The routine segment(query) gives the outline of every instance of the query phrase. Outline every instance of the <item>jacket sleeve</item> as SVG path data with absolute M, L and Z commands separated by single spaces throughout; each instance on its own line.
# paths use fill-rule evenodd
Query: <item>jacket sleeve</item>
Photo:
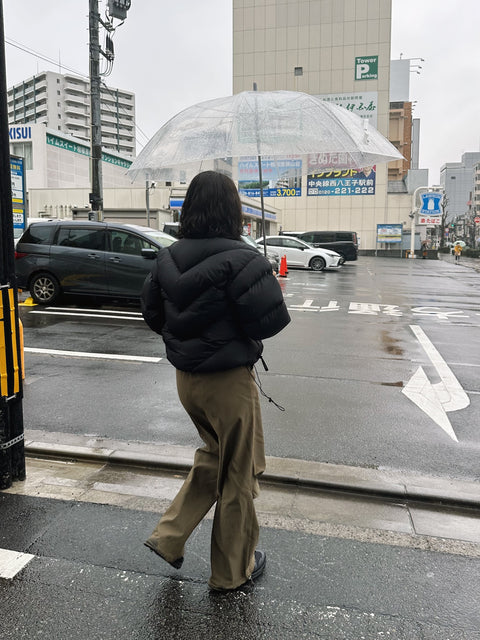
M 150 328 L 160 335 L 165 321 L 164 308 L 164 303 L 161 291 L 161 287 L 155 277 L 157 266 L 156 263 L 151 273 L 147 275 L 142 289 L 141 298 L 141 310 L 145 321 Z
M 283 294 L 276 278 L 273 274 L 270 263 L 259 253 L 251 258 L 238 273 L 229 286 L 229 296 L 233 303 L 233 313 L 236 320 L 246 334 L 254 340 L 261 340 L 277 334 L 290 322 L 290 317 L 284 301 Z

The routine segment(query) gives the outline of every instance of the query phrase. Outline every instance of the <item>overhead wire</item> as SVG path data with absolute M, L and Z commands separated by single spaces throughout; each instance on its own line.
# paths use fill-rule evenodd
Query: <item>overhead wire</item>
M 54 65 L 58 65 L 59 67 L 84 79 L 89 81 L 89 76 L 64 64 L 36 51 L 25 45 L 9 38 L 5 37 L 5 42 L 9 45 L 37 58 Z M 136 131 L 142 135 L 146 142 L 149 140 L 149 136 L 143 131 L 136 121 L 135 126 Z M 102 88 L 109 92 L 112 97 L 115 97 L 115 95 L 110 87 L 109 88 L 103 80 L 101 82 Z M 126 115 L 131 115 L 123 106 L 119 104 L 119 109 Z M 139 145 L 144 146 L 144 145 L 135 134 L 135 140 Z M 105 106 L 113 115 L 115 113 L 107 103 Z M 106 75 L 110 75 L 113 67 L 113 62 L 111 60 L 110 69 Z

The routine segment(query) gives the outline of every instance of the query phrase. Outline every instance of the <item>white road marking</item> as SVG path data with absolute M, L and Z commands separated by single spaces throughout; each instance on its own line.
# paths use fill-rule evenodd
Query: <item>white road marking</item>
M 84 308 L 83 311 L 87 311 L 94 314 L 108 314 L 112 313 L 112 310 L 94 309 Z M 117 310 L 114 312 L 123 315 L 140 316 L 143 315 L 139 312 L 124 311 Z M 66 308 L 60 307 L 46 307 L 47 310 L 65 311 L 70 312 L 75 310 L 70 307 Z
M 13 551 L 12 550 L 0 549 L 0 578 L 9 579 L 13 579 L 35 556 L 31 554 Z
M 107 315 L 107 314 L 100 316 L 93 313 L 67 312 L 61 311 L 34 310 L 29 313 L 36 314 L 42 314 L 64 316 L 84 317 L 108 319 L 138 320 L 143 322 L 143 318 L 141 315 L 137 316 L 111 315 Z
M 445 361 L 421 328 L 416 325 L 409 325 L 437 372 L 441 381 L 433 384 L 429 381 L 422 367 L 419 367 L 402 391 L 412 401 L 423 411 L 433 419 L 454 441 L 458 442 L 457 438 L 446 412 L 459 410 L 469 406 L 470 400 L 451 370 Z
M 161 361 L 162 357 L 133 356 L 129 355 L 115 354 L 93 353 L 51 349 L 25 347 L 23 351 L 30 353 L 75 357 L 91 358 L 128 361 L 137 362 L 142 362 L 157 363 Z
M 312 306 L 313 300 L 314 299 L 306 299 L 302 305 L 291 305 L 289 308 L 297 310 L 317 310 L 320 308 L 317 306 Z

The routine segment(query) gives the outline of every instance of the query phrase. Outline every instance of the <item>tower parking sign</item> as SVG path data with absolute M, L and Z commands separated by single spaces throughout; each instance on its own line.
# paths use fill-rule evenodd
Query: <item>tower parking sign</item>
M 355 57 L 355 80 L 361 80 L 378 79 L 378 56 L 366 56 L 362 57 Z

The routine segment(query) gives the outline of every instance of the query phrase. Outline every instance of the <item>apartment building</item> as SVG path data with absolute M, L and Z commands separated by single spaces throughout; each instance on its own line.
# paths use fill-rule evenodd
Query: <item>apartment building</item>
M 10 125 L 19 124 L 42 123 L 49 129 L 65 133 L 85 142 L 90 142 L 90 86 L 88 80 L 71 74 L 63 74 L 47 71 L 36 75 L 8 89 L 8 116 Z M 135 141 L 135 97 L 133 93 L 123 90 L 104 86 L 101 90 L 101 106 L 102 146 L 105 151 L 111 151 L 128 156 L 134 156 L 136 152 Z

